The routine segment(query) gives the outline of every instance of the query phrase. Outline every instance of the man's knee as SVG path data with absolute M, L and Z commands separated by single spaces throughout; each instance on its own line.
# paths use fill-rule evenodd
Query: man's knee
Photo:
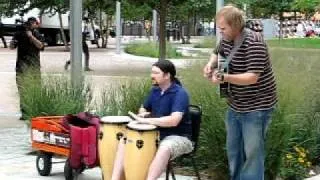
M 170 147 L 166 146 L 159 146 L 157 153 L 158 151 L 158 153 L 167 154 L 171 154 L 171 150 Z

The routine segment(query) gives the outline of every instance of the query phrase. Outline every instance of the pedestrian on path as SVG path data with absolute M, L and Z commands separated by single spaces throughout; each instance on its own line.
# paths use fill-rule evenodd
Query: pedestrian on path
M 226 141 L 230 178 L 232 180 L 264 180 L 264 175 L 265 141 L 267 129 L 271 119 L 271 115 L 277 102 L 276 89 L 276 85 L 266 44 L 261 34 L 245 28 L 245 22 L 243 12 L 238 8 L 229 5 L 222 8 L 216 15 L 217 25 L 221 32 L 222 38 L 207 64 L 203 69 L 204 75 L 215 85 L 227 84 L 226 93 L 227 102 L 229 106 L 227 111 L 225 120 L 227 135 L 227 143 Z M 227 71 L 223 71 L 218 69 L 221 64 L 219 60 L 223 58 L 226 63 Z
M 5 39 L 3 35 L 4 33 L 3 27 L 4 29 L 3 24 L 0 20 L 0 37 L 3 43 L 5 49 L 6 47 L 7 49 L 7 44 Z
M 85 56 L 85 66 L 84 70 L 87 71 L 91 71 L 93 70 L 89 68 L 89 59 L 90 57 L 88 45 L 86 42 L 86 38 L 88 33 L 89 32 L 85 31 L 82 34 L 82 49 Z M 65 64 L 64 69 L 67 70 L 68 70 L 69 65 L 71 64 L 71 60 L 68 60 Z

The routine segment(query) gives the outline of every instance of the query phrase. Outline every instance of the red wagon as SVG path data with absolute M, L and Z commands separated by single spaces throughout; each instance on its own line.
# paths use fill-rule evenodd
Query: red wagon
M 75 128 L 77 130 L 87 129 L 83 127 L 85 126 L 79 127 L 67 124 L 65 119 L 72 120 L 72 123 L 76 122 L 80 122 L 81 125 L 83 125 L 83 121 L 76 116 L 68 115 L 66 116 L 52 116 L 36 117 L 31 119 L 31 132 L 32 148 L 38 151 L 38 154 L 36 160 L 36 165 L 38 173 L 42 176 L 46 176 L 50 175 L 52 167 L 53 162 L 52 161 L 52 156 L 65 157 L 66 159 L 64 169 L 64 173 L 66 180 L 71 180 L 80 173 L 83 172 L 86 167 L 93 167 L 92 165 L 98 164 L 97 152 L 88 151 L 88 148 L 92 149 L 93 145 L 97 150 L 97 144 L 95 140 L 91 146 L 91 147 L 88 147 L 88 142 L 82 145 L 78 143 L 84 143 L 84 141 L 78 138 L 84 137 L 86 140 L 85 134 L 79 134 L 85 131 L 79 131 L 75 132 Z M 90 156 L 94 156 L 93 163 L 91 157 L 91 166 L 87 166 L 85 162 Z M 94 136 L 96 139 L 97 135 L 98 129 L 94 129 Z M 86 158 L 80 155 L 84 152 L 86 153 Z M 92 131 L 93 126 L 89 126 Z

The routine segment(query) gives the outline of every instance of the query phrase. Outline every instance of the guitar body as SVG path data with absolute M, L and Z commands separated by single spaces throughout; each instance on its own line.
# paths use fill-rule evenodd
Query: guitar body
M 250 30 L 248 30 L 245 28 L 241 33 L 241 38 L 233 43 L 235 44 L 230 53 L 227 57 L 219 53 L 224 53 L 218 51 L 218 63 L 217 70 L 225 74 L 228 74 L 229 72 L 229 64 L 234 55 L 240 47 L 241 46 Z M 218 92 L 221 98 L 224 98 L 229 96 L 230 90 L 230 83 L 224 82 L 219 85 L 219 92 Z M 217 48 L 220 48 L 221 42 L 220 40 L 219 47 Z
M 218 55 L 218 71 L 223 72 L 225 74 L 229 73 L 228 72 L 228 65 L 226 61 L 226 58 L 219 54 Z M 224 98 L 228 97 L 229 91 L 229 83 L 225 82 L 224 82 L 220 84 L 218 88 L 219 88 L 218 93 L 221 98 Z

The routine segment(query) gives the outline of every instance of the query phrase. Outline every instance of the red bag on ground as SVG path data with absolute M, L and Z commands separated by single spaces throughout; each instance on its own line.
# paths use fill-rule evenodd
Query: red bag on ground
M 66 128 L 70 130 L 71 147 L 70 150 L 70 164 L 71 168 L 75 169 L 79 169 L 84 165 L 90 168 L 97 166 L 99 164 L 98 153 L 98 145 L 97 141 L 99 130 L 99 126 L 100 126 L 99 122 L 100 120 L 98 116 L 94 116 L 89 113 L 81 112 L 77 116 L 69 115 L 64 116 L 63 120 L 63 124 Z

